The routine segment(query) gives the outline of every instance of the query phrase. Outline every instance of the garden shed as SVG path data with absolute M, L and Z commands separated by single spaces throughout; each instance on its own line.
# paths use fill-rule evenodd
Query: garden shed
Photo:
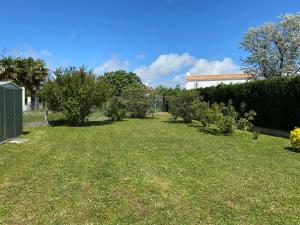
M 0 143 L 7 140 L 18 136 L 22 134 L 23 127 L 22 96 L 22 88 L 18 86 L 11 82 L 0 82 Z

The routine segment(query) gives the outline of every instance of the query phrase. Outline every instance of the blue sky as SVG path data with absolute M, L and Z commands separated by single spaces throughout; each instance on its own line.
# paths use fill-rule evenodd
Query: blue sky
M 300 11 L 300 0 L 263 0 L 241 1 L 236 0 L 220 1 L 212 0 L 208 1 L 194 0 L 94 0 L 59 0 L 16 0 L 4 1 L 0 0 L 1 8 L 0 19 L 1 23 L 0 34 L 0 48 L 2 55 L 25 56 L 31 56 L 45 59 L 51 69 L 61 66 L 76 66 L 85 65 L 100 74 L 110 70 L 124 69 L 136 72 L 142 77 L 143 81 L 154 86 L 160 84 L 173 85 L 184 82 L 184 75 L 188 72 L 200 74 L 215 73 L 239 72 L 240 58 L 245 53 L 238 47 L 243 35 L 249 27 L 259 25 L 267 21 L 273 21 L 280 15 L 286 13 L 295 13 Z

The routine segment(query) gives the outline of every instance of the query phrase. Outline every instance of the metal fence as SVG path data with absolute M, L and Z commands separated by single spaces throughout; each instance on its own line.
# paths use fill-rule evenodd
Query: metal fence
M 0 83 L 0 142 L 16 137 L 22 134 L 23 130 L 22 97 L 22 89 L 12 83 Z

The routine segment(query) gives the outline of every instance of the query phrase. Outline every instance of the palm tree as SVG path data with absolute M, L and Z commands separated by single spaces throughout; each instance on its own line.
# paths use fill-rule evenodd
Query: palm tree
M 31 57 L 27 58 L 23 58 L 19 59 L 20 76 L 20 80 L 23 85 L 30 91 L 31 95 L 31 108 L 34 109 L 36 105 L 35 101 L 37 90 L 39 90 L 48 74 L 49 74 L 49 70 L 46 65 L 46 63 L 42 60 L 38 59 L 36 60 Z
M 17 60 L 9 56 L 8 57 L 4 57 L 1 59 L 0 60 L 0 81 L 12 81 L 20 85 L 21 85 L 19 77 L 19 70 Z

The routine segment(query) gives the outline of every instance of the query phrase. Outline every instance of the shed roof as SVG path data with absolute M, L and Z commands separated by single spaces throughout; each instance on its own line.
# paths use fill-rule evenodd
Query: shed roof
M 10 81 L 0 81 L 0 86 L 12 86 L 12 85 L 17 88 L 22 89 L 21 87 Z

